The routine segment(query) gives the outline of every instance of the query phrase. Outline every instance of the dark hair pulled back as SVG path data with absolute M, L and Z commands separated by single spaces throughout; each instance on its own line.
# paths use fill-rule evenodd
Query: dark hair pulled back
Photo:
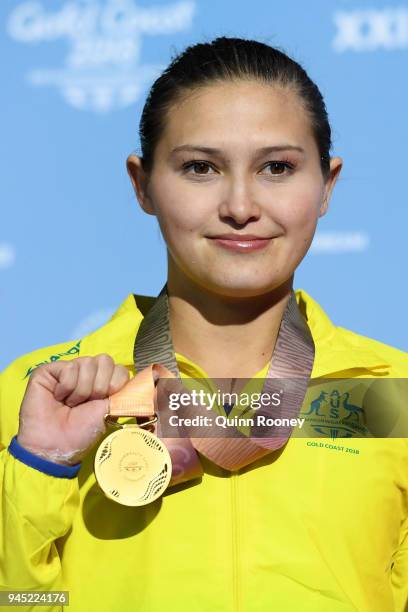
M 155 148 L 164 130 L 168 111 L 184 94 L 200 87 L 227 80 L 250 79 L 293 89 L 301 99 L 310 119 L 320 156 L 320 160 L 323 177 L 327 179 L 329 172 L 331 141 L 331 130 L 324 100 L 317 86 L 300 65 L 279 49 L 258 41 L 231 37 L 219 37 L 208 43 L 199 43 L 189 46 L 181 53 L 172 59 L 170 64 L 153 84 L 148 94 L 142 113 L 139 126 L 139 132 L 143 165 L 146 172 L 150 172 L 153 166 Z

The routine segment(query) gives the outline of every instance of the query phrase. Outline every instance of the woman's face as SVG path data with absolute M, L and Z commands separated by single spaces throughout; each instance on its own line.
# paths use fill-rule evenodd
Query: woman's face
M 128 168 L 140 203 L 146 212 L 156 215 L 168 249 L 169 283 L 193 283 L 218 294 L 233 297 L 249 297 L 267 293 L 288 281 L 308 250 L 314 235 L 318 218 L 326 212 L 329 198 L 342 164 L 341 158 L 331 158 L 331 177 L 325 182 L 322 176 L 318 150 L 311 128 L 310 120 L 293 90 L 285 90 L 251 81 L 241 81 L 233 83 L 219 83 L 204 87 L 185 97 L 168 112 L 165 129 L 155 151 L 153 168 L 148 178 L 143 174 L 139 157 L 131 156 L 128 161 Z

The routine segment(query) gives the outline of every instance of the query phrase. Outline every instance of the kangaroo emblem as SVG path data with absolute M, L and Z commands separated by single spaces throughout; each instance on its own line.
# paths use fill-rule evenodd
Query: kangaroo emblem
M 313 400 L 310 404 L 310 408 L 308 412 L 303 413 L 301 414 L 307 415 L 314 414 L 317 416 L 324 416 L 319 412 L 319 408 L 323 405 L 327 405 L 327 399 L 328 393 L 324 391 L 322 391 L 319 396 L 319 397 Z

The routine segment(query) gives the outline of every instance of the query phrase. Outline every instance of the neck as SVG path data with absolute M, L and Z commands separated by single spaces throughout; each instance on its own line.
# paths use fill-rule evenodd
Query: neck
M 293 276 L 284 284 L 266 294 L 249 298 L 232 298 L 213 293 L 185 279 L 181 282 L 170 275 L 167 284 L 169 300 L 169 313 L 172 338 L 174 349 L 198 365 L 212 378 L 250 378 L 271 360 L 284 311 L 292 290 Z

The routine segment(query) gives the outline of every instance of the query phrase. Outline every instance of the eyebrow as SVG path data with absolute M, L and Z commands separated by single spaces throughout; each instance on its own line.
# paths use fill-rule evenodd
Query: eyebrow
M 170 155 L 182 151 L 187 151 L 191 152 L 198 151 L 205 153 L 210 154 L 221 156 L 223 150 L 216 148 L 199 145 L 188 144 L 184 144 L 174 148 L 170 153 Z M 304 154 L 305 152 L 303 148 L 298 146 L 287 144 L 278 144 L 280 145 L 267 146 L 257 149 L 255 153 L 260 156 L 270 153 L 289 150 L 294 150 Z

